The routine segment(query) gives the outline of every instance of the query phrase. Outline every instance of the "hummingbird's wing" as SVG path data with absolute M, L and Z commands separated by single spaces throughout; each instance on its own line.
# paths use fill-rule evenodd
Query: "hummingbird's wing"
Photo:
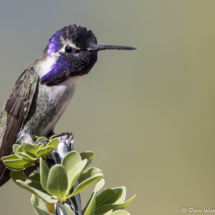
M 32 102 L 37 86 L 39 78 L 37 74 L 34 70 L 33 66 L 24 71 L 20 76 L 16 82 L 11 94 L 4 107 L 0 115 L 0 158 L 10 155 L 12 152 L 12 146 L 16 141 L 18 132 L 22 129 L 25 120 L 29 112 Z M 10 179 L 10 171 L 4 165 L 2 161 L 0 161 L 0 187 Z

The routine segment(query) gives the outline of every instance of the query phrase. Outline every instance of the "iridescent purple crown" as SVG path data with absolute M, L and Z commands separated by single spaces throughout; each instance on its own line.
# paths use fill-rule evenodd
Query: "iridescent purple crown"
M 79 25 L 80 26 L 76 26 L 75 24 L 73 25 L 67 26 L 58 31 L 50 38 L 48 46 L 47 53 L 50 57 L 53 52 L 55 53 L 59 50 L 64 46 L 66 40 L 70 40 L 71 41 L 78 47 L 83 50 L 87 48 L 89 44 L 89 42 L 96 44 L 97 44 L 97 40 L 95 36 L 91 30 L 89 30 L 88 32 L 86 28 Z

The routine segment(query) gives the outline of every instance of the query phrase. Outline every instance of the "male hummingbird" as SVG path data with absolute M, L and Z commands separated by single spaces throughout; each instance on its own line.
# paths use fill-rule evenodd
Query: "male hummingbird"
M 13 143 L 25 141 L 33 143 L 32 135 L 43 136 L 49 137 L 54 134 L 54 129 L 56 124 L 68 105 L 75 91 L 78 84 L 84 75 L 88 74 L 91 69 L 97 61 L 97 52 L 101 50 L 116 49 L 132 50 L 135 48 L 122 46 L 115 46 L 97 45 L 97 40 L 93 32 L 83 27 L 74 25 L 70 25 L 63 28 L 55 33 L 50 39 L 47 46 L 43 52 L 42 56 L 24 70 L 17 80 L 10 96 L 2 110 L 0 116 L 0 157 L 11 155 Z M 10 170 L 5 167 L 2 161 L 0 161 L 0 187 L 10 179 Z

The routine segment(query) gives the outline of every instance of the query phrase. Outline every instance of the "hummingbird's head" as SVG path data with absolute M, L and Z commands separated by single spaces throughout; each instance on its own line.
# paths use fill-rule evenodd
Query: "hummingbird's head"
M 48 73 L 41 77 L 41 84 L 51 85 L 56 84 L 74 76 L 81 76 L 87 74 L 97 61 L 97 53 L 99 50 L 112 49 L 123 49 L 130 50 L 135 49 L 130 47 L 116 46 L 101 46 L 97 45 L 97 40 L 93 32 L 83 27 L 74 25 L 70 25 L 65 27 L 58 31 L 50 38 L 46 51 L 49 58 L 52 58 L 54 63 L 52 64 L 51 69 Z

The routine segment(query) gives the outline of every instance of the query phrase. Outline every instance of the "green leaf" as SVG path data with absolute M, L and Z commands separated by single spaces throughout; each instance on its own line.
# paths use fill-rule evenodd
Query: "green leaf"
M 48 182 L 49 169 L 41 157 L 40 160 L 40 182 L 44 190 L 48 191 L 47 184 L 48 184 L 47 180 Z
M 117 200 L 121 197 L 123 192 L 123 188 L 121 187 L 117 187 L 119 188 L 114 188 L 110 189 L 110 188 L 103 191 L 96 197 L 96 208 L 100 207 L 101 205 L 110 204 L 116 203 Z
M 34 142 L 38 142 L 36 141 L 39 137 L 39 136 L 33 135 L 32 138 Z
M 81 158 L 78 152 L 74 151 L 70 151 L 72 152 L 67 153 L 65 157 L 63 158 L 61 163 L 64 167 L 66 170 L 68 176 L 72 175 L 71 174 L 71 172 L 76 165 L 80 162 L 81 162 Z
M 49 147 L 45 147 L 44 149 L 38 149 L 36 152 L 36 156 L 39 157 L 43 156 L 44 155 L 49 154 L 54 150 L 56 149 L 52 146 L 47 146 Z
M 49 193 L 53 194 L 52 195 L 57 197 L 63 201 L 64 200 L 67 193 L 68 185 L 68 181 L 67 174 L 65 168 L 61 165 L 55 165 L 50 169 L 48 177 L 48 182 L 47 186 Z
M 129 215 L 131 214 L 124 210 L 116 210 L 118 211 L 114 211 L 114 212 L 110 214 L 113 215 Z
M 40 145 L 38 146 L 40 150 L 41 149 L 44 149 L 45 147 L 43 143 L 37 145 Z
M 77 179 L 85 167 L 87 162 L 87 160 L 83 160 L 85 161 L 82 161 L 77 164 L 76 164 L 74 168 L 71 169 L 73 170 L 68 170 L 69 174 L 68 175 L 68 192 L 69 192 Z
M 25 152 L 31 156 L 35 157 L 35 155 L 36 151 L 40 148 L 38 146 L 27 142 L 22 142 L 21 144 L 23 149 L 24 149 Z
M 90 186 L 92 184 L 96 182 L 102 178 L 103 176 L 103 174 L 101 173 L 99 173 L 95 175 L 94 176 L 87 179 L 81 183 L 77 186 L 72 194 L 68 197 L 67 198 L 71 197 L 79 193 L 83 190 Z
M 5 156 L 0 159 L 3 161 L 3 162 L 7 160 L 15 160 L 20 159 L 15 155 L 8 155 L 10 156 Z
M 16 160 L 5 160 L 4 163 L 7 168 L 12 170 L 16 169 L 17 170 L 23 170 L 31 166 L 34 162 L 32 161 L 26 161 L 18 159 Z
M 93 177 L 93 176 L 98 174 L 103 172 L 99 169 L 94 167 L 93 167 L 91 168 L 90 168 L 84 172 L 80 175 L 80 183 L 86 180 L 91 177 Z
M 50 141 L 56 138 L 63 136 L 62 134 L 56 134 L 52 136 L 49 138 L 49 142 Z
M 86 211 L 85 211 L 84 215 L 94 215 L 95 210 L 96 196 L 96 192 L 93 192 L 93 193 L 86 207 Z
M 103 178 L 99 180 L 96 185 L 94 189 L 94 193 L 95 191 L 96 193 L 100 191 L 98 190 L 102 190 L 101 189 L 104 185 L 105 184 L 105 180 Z
M 69 205 L 65 203 L 64 205 L 67 213 L 67 215 L 75 215 L 75 214 L 72 210 Z
M 21 187 L 24 189 L 28 190 L 31 193 L 35 195 L 43 200 L 47 202 L 52 203 L 56 202 L 56 201 L 60 199 L 52 199 L 50 195 L 46 195 L 48 194 L 42 192 L 27 185 L 22 181 L 18 180 L 16 180 L 16 183 Z
M 40 143 L 37 144 L 37 146 L 39 149 L 41 145 L 42 145 L 44 144 L 40 142 Z
M 111 210 L 104 214 L 105 215 L 110 215 L 111 214 L 113 210 L 111 208 Z
M 18 157 L 25 161 L 35 161 L 39 158 L 38 157 L 31 155 L 33 154 L 28 154 L 24 152 L 18 152 L 17 155 Z
M 19 171 L 12 171 L 11 173 L 11 177 L 16 184 L 17 179 L 22 181 L 27 185 L 40 191 L 45 193 L 46 192 L 42 187 L 40 183 L 40 178 L 39 174 L 34 174 L 30 175 L 28 179 Z
M 40 182 L 40 174 L 36 173 L 31 174 L 28 178 L 27 180 L 26 178 L 25 184 L 29 185 L 29 186 L 41 191 L 42 192 L 47 193 L 47 192 L 42 186 Z
M 48 210 L 51 215 L 51 213 L 55 214 L 55 211 L 54 206 L 55 208 L 54 203 L 47 203 L 46 205 Z
M 35 212 L 39 215 L 50 215 L 50 214 L 46 206 L 46 205 L 43 200 L 39 198 L 34 195 L 32 195 L 31 200 L 31 202 L 34 208 Z
M 124 202 L 126 197 L 126 187 L 122 186 L 121 189 L 122 189 L 122 193 L 120 198 L 115 202 L 115 204 L 119 204 Z
M 121 204 L 106 204 L 101 206 L 97 208 L 96 207 L 95 214 L 96 215 L 98 215 L 103 214 L 107 212 L 112 209 L 114 210 L 121 209 L 125 208 L 126 207 L 134 200 L 135 196 L 132 197 L 132 198 L 125 202 Z
M 16 151 L 16 155 L 20 158 L 24 160 L 32 160 L 32 161 L 37 159 L 37 157 L 33 154 L 26 153 L 25 150 L 24 150 L 22 145 L 19 145 L 19 147 L 17 147 Z M 29 142 L 28 144 L 30 144 Z
M 55 148 L 56 149 L 59 143 L 59 139 L 55 139 L 51 141 L 47 144 L 47 146 L 51 146 Z
M 14 144 L 13 147 L 13 151 L 15 155 L 18 151 L 18 149 L 20 145 L 18 144 Z
M 24 152 L 24 150 L 22 146 L 20 145 L 17 150 L 17 152 Z
M 16 184 L 16 180 L 20 180 L 24 182 L 26 179 L 26 177 L 19 171 L 14 172 L 16 171 L 12 171 L 11 173 L 11 177 Z
M 91 163 L 94 157 L 94 153 L 90 151 L 88 151 L 80 153 L 81 158 L 82 160 L 87 159 L 87 164 L 85 168 Z

